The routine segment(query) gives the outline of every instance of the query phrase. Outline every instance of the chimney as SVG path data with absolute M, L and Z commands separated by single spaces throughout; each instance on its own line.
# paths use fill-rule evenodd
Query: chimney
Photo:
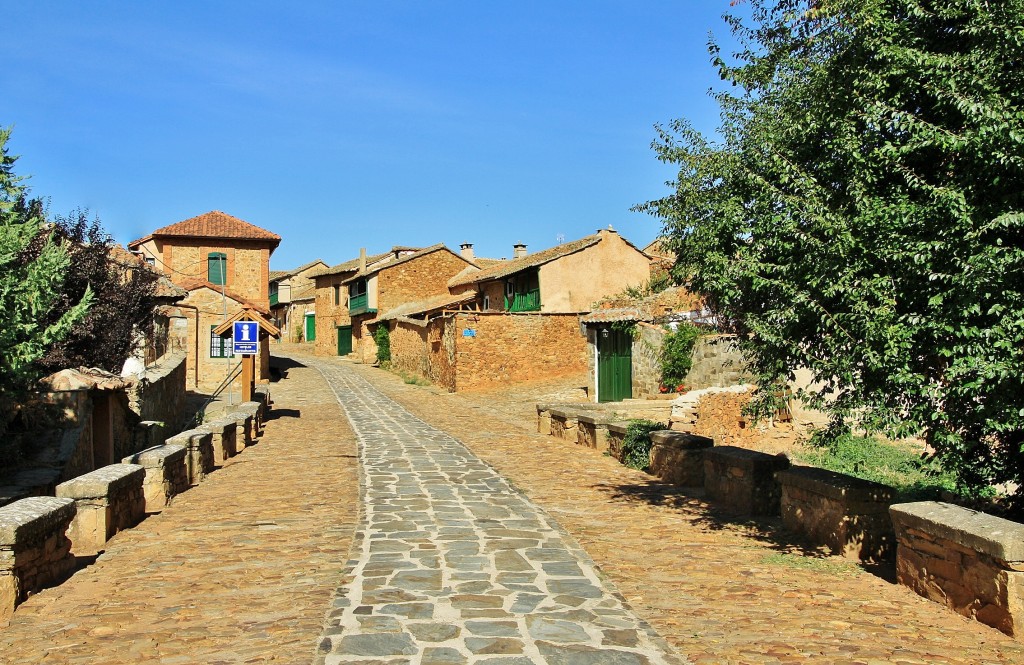
M 462 243 L 460 246 L 460 255 L 465 259 L 469 261 L 473 261 L 475 259 L 473 247 L 473 243 Z
M 513 246 L 513 258 L 516 259 L 523 257 L 527 255 L 527 245 L 523 243 L 518 243 Z
M 360 248 L 359 265 L 359 273 L 365 273 L 367 265 L 367 257 L 365 248 Z

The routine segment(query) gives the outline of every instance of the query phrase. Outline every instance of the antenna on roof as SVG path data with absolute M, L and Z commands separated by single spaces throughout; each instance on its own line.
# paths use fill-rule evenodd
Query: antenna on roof
M 564 233 L 558 233 L 556 236 L 556 243 L 560 245 L 564 243 L 565 239 L 565 237 Z

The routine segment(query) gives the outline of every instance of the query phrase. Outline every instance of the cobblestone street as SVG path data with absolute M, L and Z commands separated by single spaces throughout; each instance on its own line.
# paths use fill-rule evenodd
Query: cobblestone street
M 602 583 L 588 558 L 539 510 L 451 436 L 424 423 L 371 386 L 348 366 L 304 358 L 304 362 L 320 368 L 336 391 L 358 436 L 363 470 L 363 524 L 348 579 L 321 644 L 325 663 L 364 662 L 368 657 L 387 658 L 388 662 L 439 665 L 443 663 L 579 663 L 635 665 L 670 662 L 642 624 Z
M 459 663 L 523 664 L 742 663 L 1022 663 L 1024 646 L 990 628 L 971 622 L 846 561 L 807 552 L 768 523 L 737 519 L 592 450 L 536 434 L 533 406 L 541 386 L 451 395 L 436 388 L 405 384 L 399 376 L 336 358 L 314 358 L 291 345 L 274 347 L 285 377 L 271 386 L 275 409 L 262 439 L 162 512 L 112 539 L 102 557 L 60 586 L 31 597 L 0 630 L 0 663 L 382 663 L 420 665 Z

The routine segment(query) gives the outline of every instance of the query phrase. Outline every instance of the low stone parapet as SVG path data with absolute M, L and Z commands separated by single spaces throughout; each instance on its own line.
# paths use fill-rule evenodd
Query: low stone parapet
M 719 501 L 728 508 L 747 515 L 779 515 L 781 489 L 775 477 L 776 472 L 789 468 L 789 460 L 783 456 L 774 456 L 760 452 L 732 446 L 707 448 L 704 459 L 704 486 L 710 499 Z
M 889 507 L 895 498 L 895 489 L 884 485 L 819 468 L 801 466 L 778 472 L 777 476 L 781 489 L 781 515 L 787 528 L 808 538 L 816 544 L 828 547 L 832 553 L 859 560 L 876 561 L 890 558 L 895 552 L 895 541 Z
M 608 454 L 621 463 L 623 460 L 623 444 L 626 434 L 628 426 L 628 422 L 614 422 L 607 425 L 608 449 Z
M 237 452 L 241 452 L 244 448 L 252 446 L 255 442 L 253 422 L 253 417 L 247 413 L 240 411 L 235 411 L 226 416 L 236 422 L 236 448 Z
M 215 467 L 223 466 L 225 460 L 237 454 L 238 448 L 236 443 L 237 425 L 234 418 L 222 418 L 202 425 L 198 429 L 211 433 Z
M 187 458 L 187 447 L 173 443 L 165 443 L 139 452 L 124 458 L 121 463 L 143 466 L 145 473 L 143 488 L 146 514 L 160 513 L 170 502 L 173 497 L 187 490 L 189 486 Z
M 197 428 L 182 432 L 167 440 L 168 444 L 180 445 L 186 447 L 186 465 L 187 479 L 190 486 L 198 485 L 214 470 L 215 466 L 213 443 L 213 434 L 209 429 Z
M 890 509 L 897 540 L 897 580 L 926 598 L 942 604 L 959 613 L 1020 639 L 1024 636 L 1024 525 L 950 504 L 938 502 L 894 504 Z
M 577 418 L 577 443 L 586 447 L 595 449 L 601 452 L 607 452 L 609 449 L 609 442 L 608 427 L 612 421 L 608 419 L 599 416 L 579 415 Z
M 0 508 L 0 621 L 5 621 L 30 594 L 60 583 L 73 572 L 76 564 L 75 558 L 71 553 L 71 543 L 66 534 L 76 512 L 76 503 L 72 499 L 49 497 L 32 497 L 19 500 Z
M 135 464 L 113 464 L 78 477 L 56 486 L 57 497 L 73 499 L 77 507 L 77 512 L 68 533 L 72 543 L 72 552 L 78 557 L 92 555 L 103 549 L 106 542 L 118 532 L 138 524 L 145 515 L 145 500 L 143 488 L 145 468 Z
M 273 403 L 271 398 L 270 387 L 266 385 L 256 385 L 253 391 L 253 400 L 260 402 L 263 406 L 265 412 L 269 411 Z
M 670 430 L 659 430 L 650 433 L 651 444 L 649 472 L 665 482 L 688 487 L 700 487 L 704 485 L 704 461 L 705 451 L 713 447 L 714 443 L 711 438 Z
M 578 442 L 578 436 L 577 432 L 578 422 L 576 414 L 565 410 L 557 409 L 550 410 L 550 420 L 551 436 L 562 439 L 574 442 Z
M 255 439 L 261 436 L 263 428 L 262 408 L 259 402 L 251 401 L 239 404 L 238 411 L 250 415 L 252 419 L 250 431 L 251 433 L 251 438 Z

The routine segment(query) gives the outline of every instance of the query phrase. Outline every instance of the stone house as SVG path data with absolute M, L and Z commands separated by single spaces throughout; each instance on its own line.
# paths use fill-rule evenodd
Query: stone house
M 351 352 L 357 361 L 371 363 L 375 361 L 377 349 L 372 335 L 378 315 L 426 298 L 449 295 L 448 281 L 467 268 L 476 268 L 475 264 L 440 243 L 420 250 L 394 252 L 386 259 L 373 263 L 368 263 L 341 283 L 348 288 L 348 312 L 351 323 Z M 339 350 L 344 350 L 344 340 L 339 328 Z
M 404 371 L 416 372 L 451 391 L 491 387 L 511 383 L 585 373 L 588 366 L 587 341 L 580 333 L 580 315 L 590 311 L 595 301 L 631 286 L 645 283 L 650 277 L 650 260 L 645 254 L 609 228 L 587 237 L 530 255 L 523 244 L 515 246 L 514 258 L 478 269 L 470 266 L 449 281 L 449 296 L 409 303 L 402 309 L 384 313 L 378 320 L 390 326 L 393 365 Z
M 315 317 L 312 337 L 308 335 L 308 320 L 307 324 L 307 341 L 314 341 L 315 354 L 323 356 L 346 355 L 352 352 L 352 321 L 349 308 L 349 289 L 346 281 L 361 271 L 370 269 L 385 262 L 415 253 L 420 248 L 402 247 L 395 246 L 388 252 L 367 256 L 364 249 L 359 257 L 316 271 L 312 275 L 315 285 L 314 307 Z
M 284 339 L 294 342 L 304 341 L 311 343 L 315 340 L 314 315 L 315 285 L 314 275 L 329 267 L 324 261 L 317 259 L 290 271 L 271 271 L 268 291 L 271 316 L 276 325 L 280 330 Z
M 211 333 L 214 328 L 244 307 L 249 307 L 269 317 L 269 257 L 281 241 L 281 236 L 219 211 L 213 211 L 155 230 L 149 235 L 129 243 L 128 247 L 189 294 L 169 312 L 171 339 L 187 353 L 187 387 L 201 392 L 216 390 L 239 363 L 230 355 L 230 340 L 224 340 Z M 269 381 L 269 342 L 265 339 L 261 344 L 257 367 L 257 380 Z
M 479 310 L 484 311 L 562 313 L 589 311 L 596 301 L 630 287 L 645 283 L 650 277 L 650 258 L 640 250 L 609 227 L 584 238 L 531 254 L 526 253 L 524 245 L 517 245 L 514 258 L 477 271 L 467 270 L 448 283 L 453 294 L 471 289 L 477 291 Z

